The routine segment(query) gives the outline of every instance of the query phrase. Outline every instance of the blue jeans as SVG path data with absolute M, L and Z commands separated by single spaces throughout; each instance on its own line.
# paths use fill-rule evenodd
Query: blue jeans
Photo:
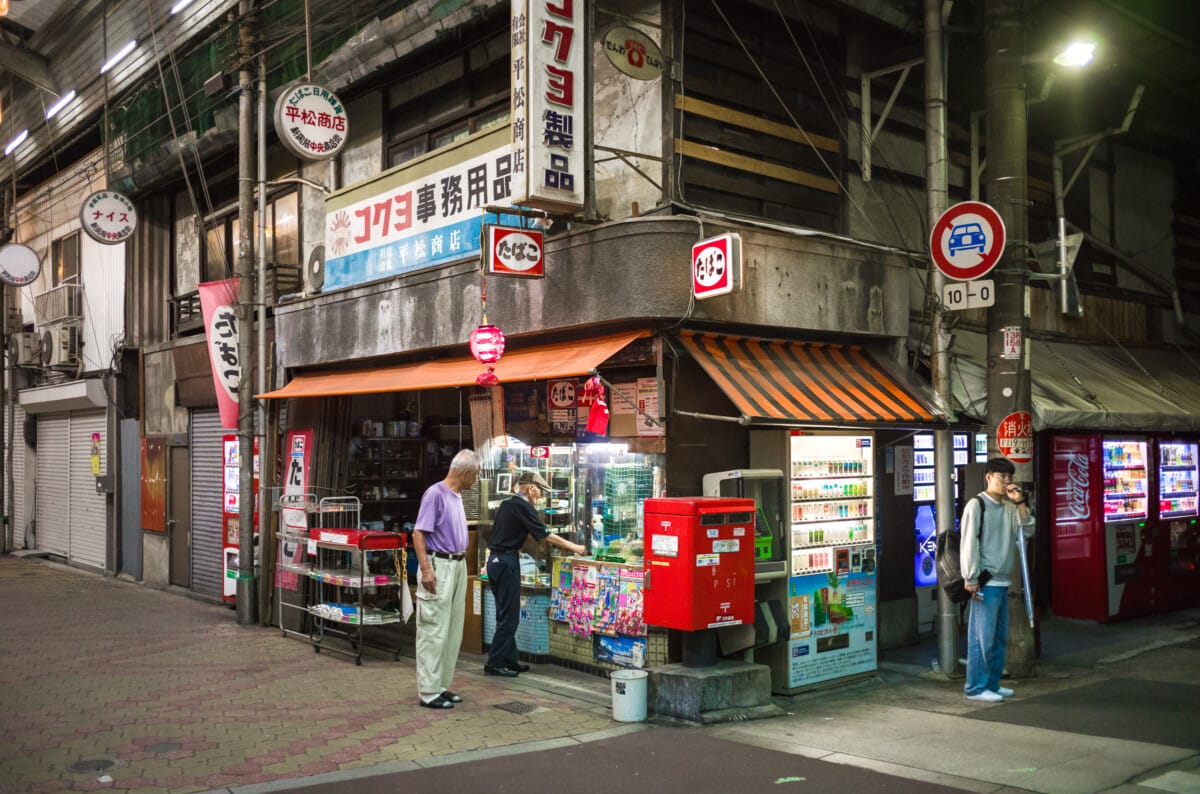
M 969 617 L 967 637 L 967 660 L 965 694 L 976 695 L 986 691 L 995 691 L 999 688 L 1005 663 L 1008 628 L 1008 588 L 1004 586 L 985 586 L 979 589 L 983 599 L 973 598 L 969 601 Z

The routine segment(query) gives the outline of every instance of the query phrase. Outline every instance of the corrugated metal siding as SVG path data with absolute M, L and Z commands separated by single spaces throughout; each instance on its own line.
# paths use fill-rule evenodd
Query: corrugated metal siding
M 70 545 L 69 540 L 70 523 L 69 480 L 70 440 L 68 415 L 43 415 L 38 418 L 36 534 L 36 549 L 69 558 Z
M 225 430 L 221 427 L 219 411 L 192 411 L 190 438 L 191 464 L 192 535 L 191 544 L 192 552 L 191 581 L 192 589 L 198 593 L 218 597 L 222 596 L 222 485 L 223 481 L 222 440 Z
M 106 566 L 107 511 L 105 495 L 97 492 L 91 466 L 92 442 L 93 434 L 98 434 L 100 439 L 101 474 L 107 470 L 107 448 L 106 415 L 104 411 L 92 412 L 75 412 L 70 415 L 70 474 L 69 558 L 72 562 L 104 570 Z
M 31 512 L 26 503 L 26 457 L 28 450 L 24 441 L 24 425 L 25 413 L 19 405 L 14 407 L 14 414 L 11 426 L 6 426 L 5 441 L 12 440 L 12 494 L 5 498 L 11 498 L 12 512 L 11 520 L 13 548 L 18 549 L 26 548 L 26 529 Z M 9 460 L 7 448 L 5 454 L 5 466 Z
M 121 336 L 124 326 L 125 280 L 125 245 L 102 245 L 80 232 L 81 282 L 83 286 L 83 318 L 81 326 L 83 369 L 89 373 L 109 369 L 113 356 L 113 339 Z
M 170 198 L 159 195 L 137 203 L 138 225 L 132 237 L 127 242 L 127 288 L 125 292 L 126 344 L 133 347 L 143 347 L 147 345 L 167 341 L 170 333 L 169 303 L 162 298 L 170 293 L 169 264 L 172 260 L 172 215 Z

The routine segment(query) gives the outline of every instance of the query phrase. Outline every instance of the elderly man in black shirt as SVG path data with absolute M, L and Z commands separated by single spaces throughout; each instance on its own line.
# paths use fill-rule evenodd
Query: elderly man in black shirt
M 519 662 L 515 636 L 519 621 L 520 585 L 520 567 L 519 552 L 529 535 L 539 542 L 544 540 L 557 547 L 577 555 L 586 554 L 586 548 L 551 533 L 538 515 L 533 503 L 551 488 L 537 472 L 525 471 L 518 477 L 515 494 L 500 505 L 495 516 L 486 570 L 496 603 L 497 624 L 484 671 L 490 675 L 513 677 L 530 668 Z

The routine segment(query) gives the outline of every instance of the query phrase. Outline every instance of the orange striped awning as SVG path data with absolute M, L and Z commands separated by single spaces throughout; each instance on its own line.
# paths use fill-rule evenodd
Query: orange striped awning
M 346 370 L 301 373 L 280 389 L 256 396 L 261 399 L 286 399 L 381 393 L 425 389 L 473 386 L 476 378 L 486 368 L 470 356 Z M 636 339 L 646 336 L 646 331 L 638 330 L 573 341 L 567 341 L 506 352 L 495 365 L 495 373 L 503 383 L 583 376 Z
M 901 382 L 900 377 L 885 370 L 859 345 L 797 342 L 684 331 L 680 338 L 683 345 L 747 419 L 806 424 L 856 424 L 901 425 L 934 423 L 945 417 L 920 392 L 916 384 Z

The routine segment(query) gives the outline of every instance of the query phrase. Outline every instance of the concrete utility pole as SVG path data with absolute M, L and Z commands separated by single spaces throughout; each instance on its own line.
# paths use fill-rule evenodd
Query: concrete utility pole
M 988 335 L 987 414 L 990 455 L 999 455 L 996 436 L 999 425 L 1012 412 L 1032 410 L 1029 370 L 1028 223 L 1027 176 L 1027 103 L 1025 79 L 1025 37 L 1023 0 L 985 0 L 985 75 L 987 87 L 987 201 L 995 208 L 1006 226 L 1007 245 L 994 272 L 996 300 L 988 312 Z M 1018 585 L 1010 590 L 1010 612 L 1007 666 L 1014 675 L 1027 675 L 1032 672 L 1034 643 L 1032 631 L 1025 616 L 1021 593 Z M 1018 465 L 1016 479 L 1031 491 L 1032 464 Z M 1013 338 L 1018 333 L 1020 353 L 1012 357 L 1005 357 L 1005 337 Z
M 236 594 L 237 625 L 248 626 L 257 625 L 258 602 L 254 555 L 254 528 L 253 523 L 255 502 L 253 489 L 254 423 L 253 380 L 251 376 L 254 284 L 251 235 L 254 221 L 254 164 L 255 160 L 252 68 L 254 64 L 254 0 L 239 0 L 239 131 L 238 154 L 238 212 L 239 222 L 235 270 L 240 283 L 237 307 L 239 376 L 238 397 L 238 435 L 240 459 L 239 482 L 239 564 Z
M 945 96 L 944 39 L 942 21 L 942 0 L 924 0 L 926 147 L 926 163 L 928 222 L 931 227 L 948 207 L 948 183 Z M 950 405 L 949 335 L 944 326 L 945 311 L 940 303 L 945 277 L 935 265 L 931 256 L 928 271 L 928 289 L 927 300 L 932 308 L 931 327 L 931 357 L 932 383 L 935 392 L 944 405 Z M 935 483 L 936 531 L 939 536 L 952 530 L 954 515 L 952 434 L 948 427 L 935 431 Z M 939 666 L 944 675 L 954 675 L 957 666 L 958 607 L 952 603 L 943 589 L 938 587 L 937 629 Z

